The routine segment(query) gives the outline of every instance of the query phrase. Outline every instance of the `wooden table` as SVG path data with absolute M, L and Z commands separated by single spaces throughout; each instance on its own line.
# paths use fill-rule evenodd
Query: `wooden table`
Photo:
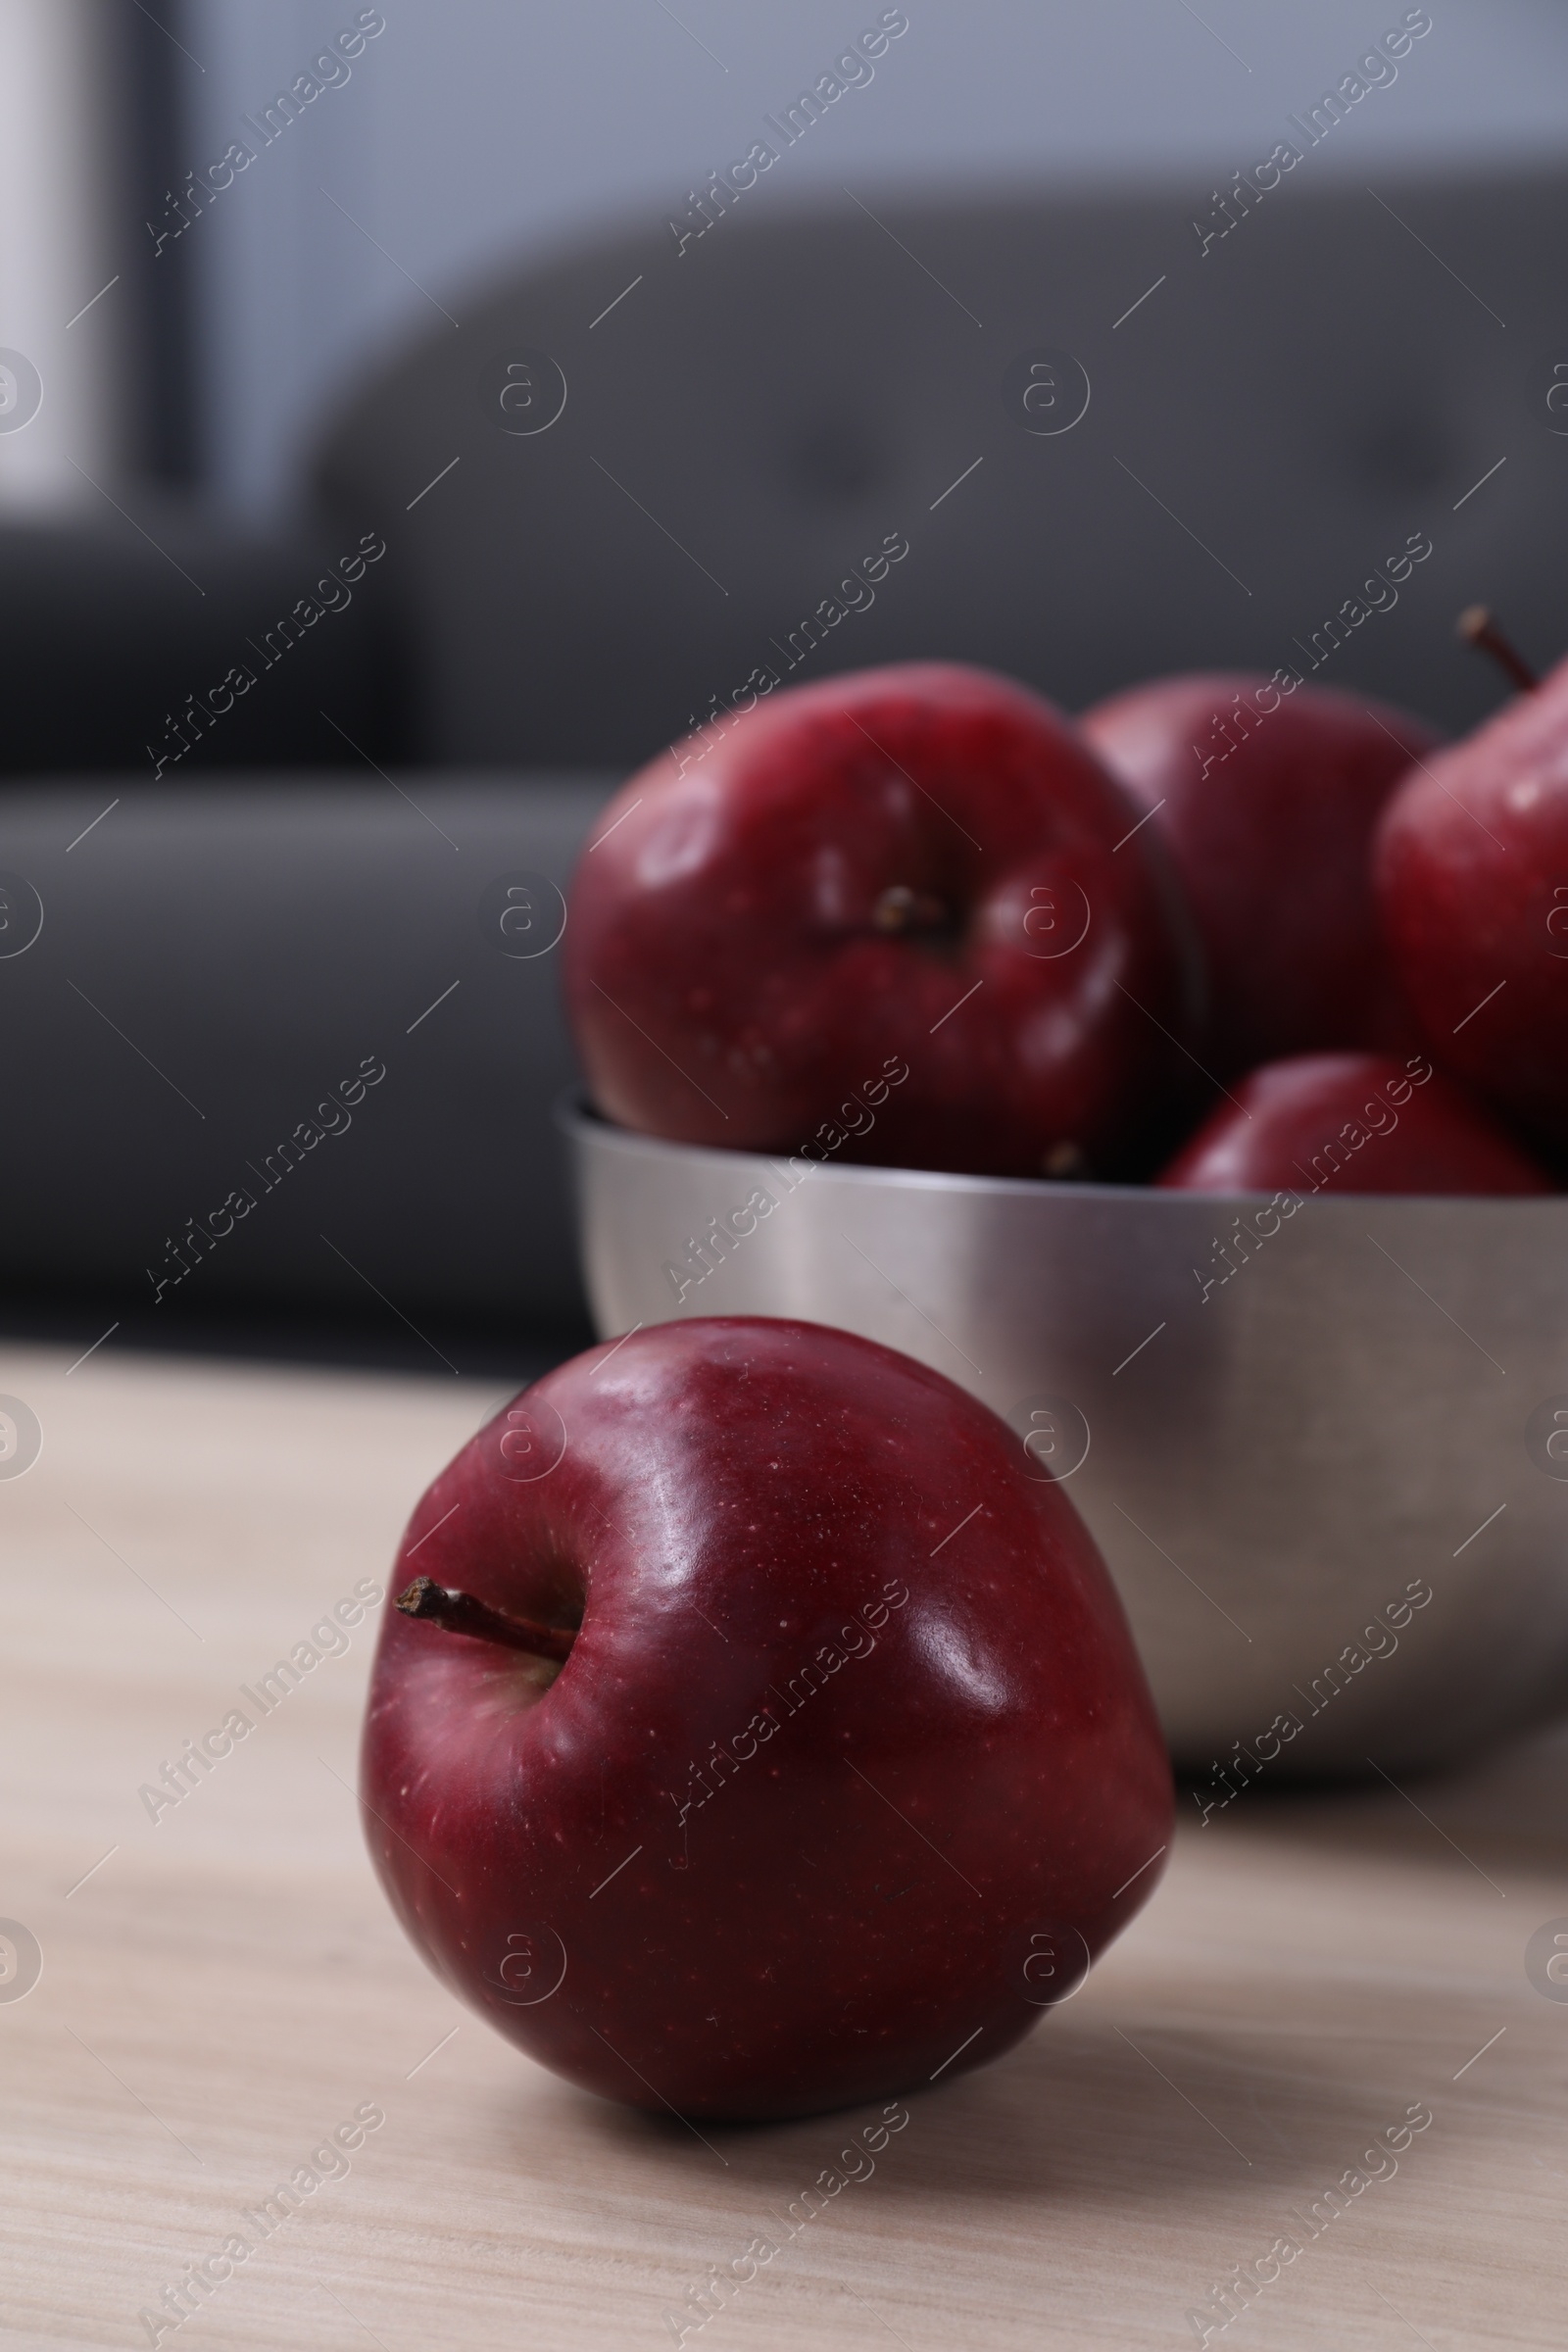
M 411 1499 L 499 1398 L 468 1380 L 329 1375 L 116 1356 L 107 1347 L 67 1374 L 68 1354 L 21 1348 L 0 1355 L 0 1388 L 30 1404 L 45 1433 L 37 1465 L 0 1487 L 4 1627 L 0 1762 L 7 1816 L 0 1910 L 37 1937 L 43 1974 L 25 1998 L 0 2001 L 0 2340 L 9 2345 L 148 2343 L 139 2317 L 360 2107 L 386 2120 L 164 2343 L 407 2351 L 660 2347 L 710 2264 L 730 2265 L 835 2157 L 857 2116 L 695 2136 L 584 2097 L 517 2056 L 440 1988 L 405 1941 L 370 1876 L 351 1795 L 371 1623 L 155 1822 L 137 1792 L 364 1578 L 383 1579 Z M 1526 1940 L 1568 1907 L 1568 1748 L 1543 1738 L 1442 1783 L 1282 1798 L 1258 1788 L 1200 1829 L 1193 1809 L 1158 1895 L 1075 1999 L 1000 2065 L 909 2098 L 909 2127 L 698 2333 L 701 2348 L 1176 2347 L 1232 2266 L 1257 2262 L 1412 2104 L 1432 2114 L 1388 2176 L 1355 2192 L 1212 2343 L 1257 2347 L 1560 2346 L 1568 2339 L 1568 2010 L 1526 1979 Z

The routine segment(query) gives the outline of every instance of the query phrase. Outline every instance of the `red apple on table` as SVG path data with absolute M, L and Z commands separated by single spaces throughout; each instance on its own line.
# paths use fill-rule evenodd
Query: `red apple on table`
M 1146 1684 L 1106 1570 L 1063 1489 L 1041 1477 L 1005 1425 L 944 1378 L 874 1343 L 809 1324 L 737 1318 L 661 1325 L 577 1356 L 504 1408 L 432 1485 L 411 1519 L 397 1573 L 421 1580 L 387 1616 L 373 1671 L 361 1778 L 367 1839 L 395 1909 L 436 1974 L 532 2057 L 591 2091 L 680 2117 L 784 2117 L 884 2096 L 986 2063 L 1020 2037 L 1147 1898 L 1171 1830 L 1170 1772 Z
M 1447 1065 L 1557 1152 L 1568 1146 L 1568 665 L 1567 661 L 1466 739 L 1412 772 L 1384 813 L 1376 845 L 1376 883 L 1395 966 L 1434 1051 Z
M 1113 697 L 1083 714 L 1084 737 L 1132 791 L 1166 844 L 1197 919 L 1210 979 L 1207 1063 L 1223 1079 L 1285 1054 L 1329 1048 L 1392 1049 L 1416 1043 L 1380 934 L 1370 875 L 1370 843 L 1381 808 L 1414 759 L 1427 759 L 1439 739 L 1421 720 L 1390 706 L 1276 674 L 1271 680 L 1248 673 L 1201 673 L 1158 679 Z
M 716 743 L 699 735 L 662 754 L 623 788 L 577 869 L 565 942 L 567 999 L 575 1035 L 599 1109 L 627 1127 L 692 1143 L 779 1152 L 807 1146 L 884 1164 L 1030 1175 L 1109 1171 L 1171 1092 L 1196 987 L 1171 882 L 1125 796 L 1053 707 L 1004 678 L 955 665 L 917 663 L 865 671 L 778 692 L 734 720 Z
M 1238 1082 L 1232 1098 L 1214 1111 L 1156 1181 L 1161 1187 L 1227 1194 L 1261 1191 L 1503 1196 L 1546 1193 L 1555 1189 L 1546 1174 L 1485 1107 L 1433 1068 L 1431 1058 L 1418 1054 L 1403 1059 L 1358 1053 L 1295 1056 L 1264 1065 Z

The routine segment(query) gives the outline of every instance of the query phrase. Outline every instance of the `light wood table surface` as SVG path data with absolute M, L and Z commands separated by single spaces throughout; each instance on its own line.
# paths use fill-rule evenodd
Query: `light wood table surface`
M 0 2001 L 0 2341 L 9 2346 L 146 2344 L 139 2316 L 360 2106 L 386 2121 L 165 2343 L 194 2346 L 651 2352 L 675 2340 L 663 2320 L 713 2263 L 728 2266 L 836 2156 L 859 2115 L 694 2135 L 590 2099 L 526 2062 L 445 1993 L 407 1945 L 370 1875 L 351 1790 L 373 1624 L 365 1625 L 178 1805 L 150 1820 L 136 1792 L 363 1578 L 383 1579 L 412 1499 L 501 1397 L 472 1380 L 340 1375 L 139 1358 L 103 1348 L 68 1375 L 66 1352 L 17 1348 L 0 1354 L 0 1386 L 39 1415 L 44 1450 L 26 1476 L 1 1481 L 0 1916 L 22 1922 L 42 1947 L 42 1976 L 24 1998 Z M 1102 2346 L 1124 2352 L 1197 2342 L 1188 2315 L 1235 2264 L 1252 2264 L 1413 2104 L 1433 2122 L 1213 2342 L 1228 2349 L 1559 2347 L 1568 2341 L 1568 2011 L 1526 1978 L 1527 1939 L 1568 1907 L 1568 1743 L 1548 1735 L 1444 1781 L 1283 1798 L 1258 1788 L 1200 1829 L 1192 1800 L 1164 1885 L 1079 1994 L 1000 2064 L 910 2097 L 908 2128 L 687 2345 L 710 2352 Z

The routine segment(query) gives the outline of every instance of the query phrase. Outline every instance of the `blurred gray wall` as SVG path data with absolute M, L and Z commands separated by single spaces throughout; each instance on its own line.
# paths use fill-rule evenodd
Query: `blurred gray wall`
M 273 512 L 325 405 L 409 333 L 452 313 L 507 260 L 612 220 L 660 220 L 710 171 L 738 156 L 882 9 L 878 0 L 798 0 L 787 10 L 745 0 L 384 0 L 384 24 L 337 87 L 322 90 L 186 232 L 198 266 L 214 487 L 253 511 Z M 879 187 L 1043 177 L 1113 188 L 1165 180 L 1204 208 L 1215 180 L 1269 154 L 1291 114 L 1310 105 L 1405 15 L 1404 0 L 907 0 L 908 30 L 747 200 L 753 212 L 844 187 L 874 205 Z M 1568 12 L 1554 0 L 1431 0 L 1432 30 L 1311 159 L 1314 174 L 1361 179 L 1494 160 L 1559 159 L 1568 145 Z M 191 165 L 206 165 L 362 11 L 357 0 L 193 0 L 183 24 L 195 131 Z

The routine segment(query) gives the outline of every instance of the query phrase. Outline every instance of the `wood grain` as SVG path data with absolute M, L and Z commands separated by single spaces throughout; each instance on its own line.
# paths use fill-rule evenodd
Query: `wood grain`
M 445 1994 L 407 1946 L 369 1874 L 350 1790 L 372 1624 L 366 1624 L 176 1805 L 151 1821 L 136 1792 L 363 1578 L 383 1580 L 407 1507 L 498 1398 L 475 1384 L 176 1363 L 26 1349 L 0 1356 L 0 1389 L 30 1403 L 45 1431 L 37 1465 L 0 1486 L 4 1629 L 0 1753 L 7 1817 L 0 1911 L 37 1936 L 44 1971 L 26 1998 L 0 2002 L 0 2338 L 9 2346 L 146 2344 L 140 2314 L 363 2105 L 386 2120 L 164 2343 L 549 2352 L 667 2346 L 690 2288 L 768 2236 L 864 2117 L 694 2134 L 583 2097 L 519 2058 Z M 1194 1808 L 1154 1902 L 1073 2000 L 1000 2065 L 909 2097 L 909 2126 L 685 2343 L 727 2348 L 1172 2347 L 1199 2340 L 1187 2317 L 1235 2265 L 1254 2262 L 1415 2102 L 1434 2120 L 1211 2343 L 1256 2347 L 1556 2347 L 1564 2341 L 1568 2012 L 1526 1979 L 1527 1938 L 1568 1906 L 1568 1753 L 1559 1735 L 1440 1782 L 1302 1796 L 1256 1788 L 1200 1829 Z

